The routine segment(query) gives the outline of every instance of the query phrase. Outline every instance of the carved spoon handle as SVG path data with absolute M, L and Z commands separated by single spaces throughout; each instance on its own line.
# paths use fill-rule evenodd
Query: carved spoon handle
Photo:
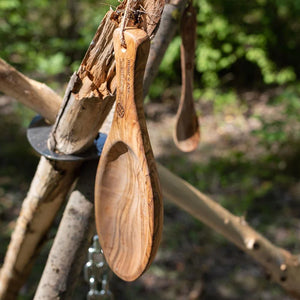
M 182 40 L 181 49 L 181 59 L 182 81 L 182 85 L 181 96 L 178 111 L 176 117 L 176 126 L 174 136 L 174 142 L 181 151 L 188 152 L 195 150 L 197 147 L 200 139 L 199 124 L 194 105 L 193 92 L 193 78 L 194 62 L 196 38 L 196 29 L 197 25 L 195 8 L 194 8 L 191 2 L 184 12 L 181 24 L 181 36 Z

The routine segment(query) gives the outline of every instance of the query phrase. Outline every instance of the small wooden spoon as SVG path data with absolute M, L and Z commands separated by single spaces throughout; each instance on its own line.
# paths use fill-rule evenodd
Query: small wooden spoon
M 184 12 L 181 23 L 181 36 L 182 40 L 181 49 L 181 59 L 182 83 L 181 96 L 178 111 L 176 117 L 176 122 L 174 134 L 174 142 L 179 149 L 184 152 L 189 152 L 193 151 L 197 148 L 200 138 L 199 124 L 194 105 L 193 92 L 193 81 L 194 59 L 195 52 L 196 30 L 197 25 L 195 8 L 190 4 Z
M 150 43 L 148 36 L 143 30 L 134 28 L 127 28 L 124 33 L 126 49 L 121 46 L 120 29 L 116 29 L 113 36 L 116 65 L 117 91 L 116 102 L 116 108 L 112 125 L 103 150 L 98 167 L 95 186 L 95 202 L 96 226 L 101 246 L 108 264 L 115 274 L 127 281 L 132 281 L 139 277 L 146 269 L 154 258 L 160 241 L 163 221 L 163 211 L 159 180 L 146 126 L 143 108 L 143 75 L 149 51 Z

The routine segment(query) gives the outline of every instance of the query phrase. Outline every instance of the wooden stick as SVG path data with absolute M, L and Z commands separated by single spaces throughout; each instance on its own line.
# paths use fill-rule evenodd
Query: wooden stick
M 21 211 L 17 221 L 1 271 L 0 276 L 0 299 L 6 300 L 15 299 L 19 290 L 24 283 L 31 269 L 32 264 L 40 249 L 46 239 L 47 233 L 59 209 L 70 189 L 72 183 L 76 174 L 75 171 L 79 164 L 62 163 L 53 163 L 42 157 L 26 198 L 23 202 Z
M 56 151 L 67 154 L 76 153 L 80 152 L 90 147 L 114 102 L 114 95 L 111 87 L 115 74 L 114 67 L 114 62 L 111 58 L 112 50 L 111 42 L 109 37 L 117 26 L 114 22 L 110 20 L 112 10 L 106 14 L 98 29 L 78 71 L 73 75 L 65 95 L 64 101 L 52 132 L 49 144 L 52 151 Z
M 77 184 L 76 188 L 71 195 L 67 205 L 47 261 L 45 268 L 35 295 L 34 299 L 72 299 L 72 295 L 80 274 L 86 261 L 88 248 L 91 244 L 92 238 L 95 233 L 94 210 L 93 199 L 94 181 L 90 179 L 95 177 L 96 170 L 96 166 L 94 162 L 87 162 L 81 171 L 81 176 Z
M 264 267 L 274 281 L 278 283 L 292 295 L 300 299 L 300 263 L 298 255 L 294 255 L 283 249 L 275 246 L 269 241 L 257 232 L 247 224 L 244 218 L 235 216 L 204 194 L 199 191 L 188 183 L 175 175 L 159 164 L 158 169 L 160 176 L 163 193 L 164 197 L 213 229 L 221 234 L 238 247 L 251 256 Z
M 16 99 L 20 102 L 42 115 L 51 122 L 54 122 L 60 106 L 62 100 L 60 96 L 56 94 L 53 90 L 46 85 L 42 83 L 36 81 L 25 76 L 19 72 L 0 58 L 0 90 L 6 94 Z M 47 99 L 47 101 L 41 101 L 41 99 Z

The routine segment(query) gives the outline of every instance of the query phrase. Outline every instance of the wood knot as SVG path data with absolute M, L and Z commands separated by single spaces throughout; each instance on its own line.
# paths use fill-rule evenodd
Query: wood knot
M 124 117 L 125 113 L 125 112 L 124 108 L 120 102 L 118 102 L 116 106 L 116 110 L 119 117 L 122 118 Z

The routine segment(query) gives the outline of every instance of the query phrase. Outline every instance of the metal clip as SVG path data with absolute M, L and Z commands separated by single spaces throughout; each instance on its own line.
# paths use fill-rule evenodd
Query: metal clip
M 106 262 L 101 248 L 99 242 L 98 236 L 96 234 L 93 239 L 93 244 L 88 250 L 88 261 L 85 265 L 84 270 L 84 279 L 88 282 L 90 289 L 87 296 L 87 300 L 95 300 L 99 299 L 104 300 L 113 300 L 113 295 L 109 289 L 109 268 Z

